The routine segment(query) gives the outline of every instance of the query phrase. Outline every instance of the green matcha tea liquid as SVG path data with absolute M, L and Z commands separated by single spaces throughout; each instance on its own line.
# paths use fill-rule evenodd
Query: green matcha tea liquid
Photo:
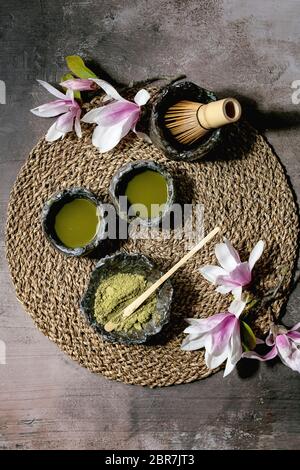
M 131 206 L 138 205 L 137 212 L 139 216 L 144 219 L 149 219 L 158 217 L 163 210 L 168 198 L 168 189 L 166 179 L 158 172 L 151 170 L 146 170 L 134 176 L 128 183 L 125 193 Z
M 93 240 L 97 232 L 98 226 L 100 220 L 96 205 L 89 200 L 78 198 L 64 205 L 56 215 L 54 228 L 57 236 L 64 245 L 69 248 L 77 248 L 85 246 Z

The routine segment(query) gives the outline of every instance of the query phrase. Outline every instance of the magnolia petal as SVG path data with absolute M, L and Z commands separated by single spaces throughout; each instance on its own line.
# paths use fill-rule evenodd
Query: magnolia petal
M 40 117 L 44 117 L 46 118 L 50 117 L 54 117 L 64 113 L 68 111 L 71 104 L 72 104 L 70 101 L 69 105 L 66 100 L 57 100 L 50 102 L 30 110 L 32 113 Z
M 54 122 L 54 123 L 49 129 L 45 137 L 47 142 L 52 142 L 59 139 L 59 138 L 63 138 L 65 134 L 60 131 L 56 128 L 56 122 Z
M 232 293 L 234 297 L 235 300 L 241 300 L 242 296 L 242 286 L 238 286 L 240 287 L 237 287 L 233 289 L 232 288 Z
M 224 350 L 228 345 L 236 323 L 238 321 L 234 315 L 227 315 L 219 325 L 215 327 L 211 334 L 212 338 L 211 339 L 211 345 L 210 354 L 216 357 L 222 354 Z
M 62 83 L 66 82 L 68 80 L 76 80 L 72 74 L 70 73 L 65 73 L 61 78 L 61 83 L 59 84 L 62 86 L 63 89 L 66 90 L 69 88 L 64 87 L 64 85 L 63 85 L 60 84 Z M 81 100 L 81 95 L 80 91 L 76 90 L 74 92 L 74 98 Z M 96 87 L 95 83 L 94 86 Z
M 227 294 L 227 293 L 231 292 L 232 288 L 230 287 L 220 286 L 216 288 L 216 292 L 223 294 Z
M 82 122 L 89 123 L 97 123 L 100 118 L 101 114 L 103 111 L 104 107 L 100 107 L 102 108 L 97 108 L 93 109 L 85 114 L 81 119 Z
M 115 126 L 106 127 L 99 125 L 96 127 L 93 133 L 92 142 L 99 150 L 102 153 L 108 152 L 114 148 L 126 134 L 130 131 L 131 125 L 131 120 L 130 118 L 113 125 Z
M 300 329 L 300 322 L 296 324 L 291 328 L 290 332 L 291 331 L 294 331 Z
M 191 351 L 203 348 L 205 344 L 205 335 L 203 335 L 197 338 L 195 338 L 190 335 L 184 339 L 181 346 L 181 349 L 187 351 Z
M 62 133 L 64 134 L 70 132 L 71 130 L 72 132 L 75 115 L 73 110 L 70 111 L 62 115 L 57 119 L 56 124 L 56 129 Z
M 238 361 L 241 359 L 243 351 L 241 341 L 240 326 L 240 322 L 236 319 L 230 340 L 229 349 L 229 353 L 224 372 L 223 377 L 225 377 L 231 373 L 235 367 Z
M 250 283 L 251 281 L 251 271 L 248 262 L 245 262 L 238 264 L 234 270 L 230 272 L 229 276 L 232 282 L 239 285 L 244 286 Z
M 233 246 L 229 240 L 225 238 L 224 241 L 228 250 L 232 256 L 235 260 L 238 265 L 241 262 L 239 254 L 235 248 Z
M 215 247 L 215 253 L 218 260 L 222 268 L 223 268 L 228 272 L 229 272 L 235 269 L 238 263 L 237 264 L 236 258 L 228 247 L 226 243 L 217 243 Z
M 274 345 L 270 351 L 266 354 L 265 355 L 261 355 L 254 351 L 249 351 L 243 352 L 242 356 L 243 358 L 252 359 L 256 359 L 263 362 L 266 361 L 273 359 L 277 356 L 277 349 L 275 345 Z
M 228 309 L 228 313 L 229 312 L 234 315 L 235 315 L 236 318 L 240 318 L 239 317 L 243 311 L 246 305 L 246 302 L 241 300 L 236 299 L 232 301 Z
M 232 281 L 230 275 L 231 274 L 224 276 L 218 276 L 216 280 L 216 284 L 219 285 L 221 285 L 225 287 L 229 287 L 230 289 L 231 290 L 235 288 L 240 286 L 240 284 Z
M 199 336 L 199 332 L 196 325 L 190 325 L 190 326 L 184 329 L 184 333 L 195 336 Z
M 95 82 L 98 86 L 104 90 L 107 95 L 116 100 L 121 101 L 126 101 L 117 91 L 112 85 L 102 79 L 90 78 L 91 81 Z
M 234 327 L 232 333 L 230 340 L 230 361 L 235 365 L 240 359 L 242 355 L 243 350 L 242 349 L 241 338 L 240 325 L 240 321 L 237 319 L 235 319 Z
M 66 93 L 66 97 L 72 101 L 72 104 L 76 106 L 77 104 L 74 99 L 74 91 L 70 89 L 67 89 Z
M 289 367 L 293 370 L 300 373 L 300 350 L 295 343 L 284 334 L 280 334 L 282 335 L 277 335 L 276 340 L 276 345 L 279 356 L 283 363 Z
M 227 273 L 224 269 L 218 266 L 211 265 L 207 265 L 200 268 L 199 269 L 200 272 L 203 276 L 206 279 L 210 282 L 214 284 L 215 284 L 218 277 L 224 275 L 228 274 Z
M 104 126 L 112 126 L 117 123 L 122 122 L 126 119 L 130 119 L 131 123 L 130 126 L 134 127 L 139 117 L 140 113 L 139 107 L 133 103 L 126 101 L 121 101 L 123 102 L 118 101 L 104 106 L 101 113 L 98 116 L 97 124 Z
M 122 133 L 121 126 L 117 125 L 109 127 L 103 127 L 98 125 L 95 129 L 93 133 L 92 140 L 93 145 L 98 148 L 98 149 L 102 154 L 111 150 L 120 142 Z
M 60 99 L 65 100 L 66 98 L 66 96 L 61 92 L 54 87 L 48 83 L 42 80 L 37 80 L 40 85 L 41 85 L 49 92 L 53 95 Z
M 130 118 L 131 122 L 131 127 L 133 127 L 138 119 L 139 115 L 139 110 L 138 106 L 133 103 L 126 101 L 117 101 L 92 110 L 87 113 L 82 119 L 83 122 L 93 123 L 97 123 L 103 127 L 107 127 L 112 126 L 118 123 Z
M 261 239 L 254 247 L 250 254 L 248 263 L 249 263 L 250 270 L 252 270 L 255 264 L 261 256 L 263 252 L 264 248 L 264 243 Z
M 240 322 L 236 319 L 233 331 L 230 339 L 229 352 L 228 358 L 226 364 L 224 373 L 223 377 L 225 377 L 230 374 L 235 367 L 238 361 L 241 359 L 243 351 L 242 348 L 240 332 Z
M 248 285 L 251 281 L 251 271 L 248 262 L 244 262 L 236 265 L 234 269 L 225 275 L 221 275 L 217 277 L 216 282 L 218 285 L 222 285 L 234 289 L 235 287 Z
M 229 357 L 226 362 L 226 364 L 223 376 L 224 378 L 230 374 L 234 369 L 236 365 L 237 364 L 232 363 Z
M 188 337 L 190 341 L 198 339 L 207 333 L 203 333 L 203 335 L 201 335 L 192 333 L 188 335 Z
M 291 331 L 287 333 L 286 336 L 291 339 L 295 343 L 300 345 L 300 332 L 295 331 Z
M 82 91 L 94 90 L 96 88 L 95 87 L 94 83 L 87 79 L 77 79 L 73 78 L 75 79 L 69 79 L 64 81 L 60 83 L 61 86 L 68 89 Z
M 201 319 L 197 319 L 191 318 L 186 320 L 192 327 L 193 325 L 193 330 L 189 331 L 184 330 L 184 332 L 192 333 L 196 333 L 200 334 L 205 333 L 211 331 L 221 323 L 228 315 L 227 313 L 220 313 L 218 314 L 213 315 L 210 317 Z
M 214 356 L 216 355 L 210 353 L 209 348 L 208 350 L 207 345 L 206 343 L 205 362 L 206 364 L 209 369 L 213 369 L 218 367 L 227 359 L 229 352 L 229 345 L 227 344 L 222 351 L 222 353 L 217 356 Z
M 135 103 L 140 106 L 145 105 L 150 98 L 150 95 L 148 91 L 144 89 L 140 89 L 136 94 L 134 98 Z
M 202 319 L 194 318 L 185 318 L 184 320 L 188 323 L 193 326 L 197 326 L 199 323 L 200 321 L 201 323 Z
M 286 354 L 290 349 L 291 342 L 289 341 L 288 337 L 284 334 L 280 334 L 276 336 L 275 341 L 278 351 L 284 350 L 285 351 L 284 354 Z
M 79 109 L 76 114 L 74 125 L 74 127 L 77 137 L 80 138 L 82 137 L 82 134 L 80 122 L 81 109 Z

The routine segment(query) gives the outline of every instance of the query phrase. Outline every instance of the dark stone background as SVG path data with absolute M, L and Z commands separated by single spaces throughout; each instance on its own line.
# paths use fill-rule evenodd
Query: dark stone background
M 0 448 L 167 449 L 297 449 L 300 443 L 299 403 L 300 397 L 299 376 L 281 364 L 262 364 L 249 378 L 235 372 L 224 380 L 221 373 L 193 384 L 153 390 L 111 382 L 84 369 L 72 362 L 36 329 L 15 298 L 4 255 L 4 223 L 9 193 L 19 169 L 30 150 L 50 125 L 50 120 L 36 118 L 28 110 L 47 100 L 47 93 L 35 82 L 36 78 L 57 82 L 64 69 L 64 56 L 76 53 L 95 61 L 116 80 L 126 83 L 158 75 L 186 73 L 190 79 L 223 95 L 232 94 L 241 98 L 249 118 L 259 128 L 264 130 L 286 168 L 296 193 L 300 195 L 299 146 L 300 105 L 293 105 L 291 99 L 291 82 L 300 78 L 299 48 L 300 30 L 299 25 L 300 5 L 297 0 L 272 0 L 244 2 L 236 0 L 177 1 L 165 0 L 139 1 L 55 0 L 2 0 L 0 7 L 0 78 L 7 84 L 7 105 L 0 105 L 0 172 L 1 250 L 0 285 L 1 293 L 0 316 L 0 338 L 7 343 L 7 366 L 0 365 Z M 285 318 L 288 325 L 299 320 L 299 286 L 291 296 Z

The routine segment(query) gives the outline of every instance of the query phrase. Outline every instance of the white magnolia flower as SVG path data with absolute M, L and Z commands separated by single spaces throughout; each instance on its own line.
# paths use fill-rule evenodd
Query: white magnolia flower
M 190 351 L 196 350 L 201 348 L 205 348 L 205 361 L 208 368 L 212 369 L 219 367 L 226 359 L 226 365 L 224 373 L 224 377 L 228 375 L 233 369 L 242 356 L 242 348 L 240 330 L 240 324 L 239 317 L 245 308 L 246 302 L 239 300 L 234 300 L 230 305 L 226 312 L 216 314 L 210 317 L 203 319 L 186 319 L 191 324 L 183 331 L 189 335 L 183 342 L 181 346 L 183 350 Z
M 112 150 L 120 141 L 131 130 L 141 137 L 149 141 L 149 138 L 146 134 L 136 131 L 136 125 L 141 113 L 141 106 L 147 103 L 150 97 L 149 93 L 144 88 L 138 91 L 134 98 L 134 103 L 123 98 L 112 85 L 105 81 L 100 79 L 88 79 L 94 82 L 105 91 L 109 98 L 114 101 L 90 111 L 81 120 L 87 123 L 96 123 L 97 125 L 93 133 L 92 140 L 93 144 L 103 153 Z
M 293 370 L 300 373 L 300 323 L 298 323 L 289 330 L 288 330 L 281 325 L 272 325 L 270 332 L 265 341 L 267 345 L 271 347 L 270 351 L 263 356 L 260 355 L 254 351 L 248 351 L 243 353 L 243 357 L 254 359 L 261 361 L 267 361 L 279 356 L 282 362 Z
M 242 287 L 247 286 L 252 281 L 252 270 L 255 264 L 261 256 L 264 248 L 264 242 L 261 240 L 257 243 L 251 252 L 247 262 L 241 262 L 240 258 L 238 253 L 232 245 L 226 238 L 224 243 L 215 244 L 215 254 L 221 266 L 210 265 L 201 267 L 200 270 L 201 274 L 210 282 L 218 286 L 216 291 L 225 295 L 231 291 L 236 299 L 241 299 Z
M 58 99 L 47 103 L 31 110 L 32 113 L 40 117 L 51 117 L 60 116 L 49 129 L 46 135 L 46 140 L 50 142 L 54 141 L 60 138 L 64 138 L 65 134 L 72 131 L 74 127 L 76 133 L 79 139 L 82 136 L 80 122 L 81 110 L 80 106 L 74 98 L 74 92 L 69 89 L 64 94 L 45 81 L 37 80 L 48 91 Z

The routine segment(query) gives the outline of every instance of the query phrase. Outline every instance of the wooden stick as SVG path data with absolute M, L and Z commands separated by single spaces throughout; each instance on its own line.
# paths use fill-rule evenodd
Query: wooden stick
M 153 284 L 143 293 L 128 306 L 124 310 L 122 315 L 122 319 L 126 319 L 136 311 L 156 290 L 193 256 L 208 242 L 220 231 L 220 227 L 215 227 L 211 232 L 196 245 L 168 271 L 159 279 Z M 111 332 L 115 329 L 116 325 L 113 321 L 109 321 L 105 324 L 104 328 L 107 332 Z

